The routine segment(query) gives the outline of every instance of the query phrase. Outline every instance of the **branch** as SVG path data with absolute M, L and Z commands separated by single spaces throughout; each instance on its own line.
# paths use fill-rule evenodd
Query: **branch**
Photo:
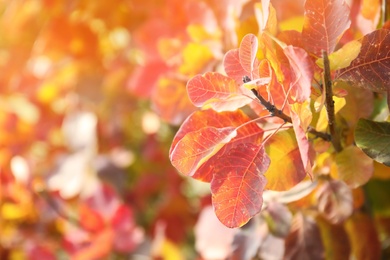
M 340 138 L 336 130 L 335 119 L 334 105 L 332 88 L 332 84 L 330 72 L 330 65 L 327 53 L 323 50 L 322 52 L 324 68 L 323 81 L 325 85 L 325 105 L 328 117 L 328 121 L 331 138 L 331 141 L 337 153 L 343 150 L 340 140 Z
M 262 105 L 270 112 L 271 116 L 275 116 L 280 118 L 284 120 L 285 122 L 292 123 L 292 120 L 290 116 L 286 115 L 283 111 L 278 109 L 272 104 L 268 101 L 263 98 L 255 89 L 251 89 L 252 92 Z M 307 130 L 310 133 L 326 141 L 330 141 L 331 139 L 329 135 L 328 134 L 316 131 L 313 127 L 309 126 Z M 244 76 L 243 78 L 243 82 L 246 83 L 250 81 L 251 80 L 248 76 Z

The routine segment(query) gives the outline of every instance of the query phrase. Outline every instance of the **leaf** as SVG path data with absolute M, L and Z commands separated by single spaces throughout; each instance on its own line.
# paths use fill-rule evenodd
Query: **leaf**
M 353 199 L 351 190 L 345 183 L 341 181 L 332 180 L 323 183 L 320 187 L 316 190 L 315 197 L 318 203 L 318 210 L 327 220 L 333 224 L 338 224 L 342 222 L 348 218 L 352 214 L 353 210 Z
M 357 124 L 355 131 L 355 137 L 356 145 L 366 154 L 373 159 L 390 167 L 390 122 L 376 122 L 365 119 L 360 119 Z
M 228 227 L 232 228 L 237 227 L 241 227 L 260 211 L 263 203 L 262 195 L 266 182 L 264 173 L 269 167 L 270 161 L 262 146 L 249 143 L 245 144 L 241 144 L 231 150 L 219 160 L 219 164 L 213 178 L 211 184 L 212 200 L 216 215 L 221 222 Z
M 371 177 L 373 173 L 373 160 L 363 153 L 358 147 L 354 146 L 349 146 L 345 148 L 340 152 L 336 154 L 335 160 L 336 166 L 336 171 L 331 171 L 331 176 L 336 179 L 344 181 L 348 186 L 352 188 L 356 188 L 366 183 Z
M 344 45 L 339 49 L 328 56 L 329 60 L 330 68 L 331 71 L 339 70 L 348 67 L 351 63 L 359 54 L 361 50 L 361 42 L 357 40 L 354 40 L 349 42 Z M 321 58 L 316 61 L 316 64 L 323 68 L 323 59 Z
M 239 85 L 243 83 L 243 76 L 249 76 L 246 71 L 242 66 L 240 62 L 239 53 L 239 49 L 232 49 L 227 52 L 224 57 L 223 62 L 224 69 L 227 75 L 235 80 L 238 85 L 239 83 Z
M 355 213 L 345 224 L 345 228 L 347 232 L 351 245 L 352 250 L 353 258 L 358 259 L 381 259 L 381 245 L 378 239 L 378 235 L 373 221 L 368 215 L 361 213 Z
M 262 33 L 266 30 L 272 34 L 273 35 L 275 35 L 277 31 L 277 20 L 275 8 L 272 5 L 269 0 L 265 1 L 261 1 L 261 3 L 255 3 L 254 5 L 254 9 L 257 22 L 259 25 L 259 29 L 260 33 Z
M 314 71 L 313 67 L 313 63 L 306 51 L 300 48 L 289 45 L 283 49 L 284 53 L 288 59 L 290 64 L 291 72 L 291 80 L 290 87 L 292 91 L 291 95 L 295 101 L 301 103 L 305 101 L 310 97 L 311 89 L 311 84 L 313 77 Z
M 271 137 L 267 142 L 265 146 L 267 153 L 271 160 L 271 165 L 265 175 L 267 179 L 267 184 L 266 188 L 271 190 L 282 191 L 290 189 L 304 179 L 306 175 L 305 169 L 302 162 L 297 142 L 292 131 L 280 131 Z
M 362 89 L 358 91 L 351 86 L 344 82 L 337 82 L 336 86 L 341 88 L 348 92 L 348 95 L 344 96 L 346 105 L 339 111 L 339 115 L 341 115 L 351 129 L 355 128 L 357 123 L 360 118 L 368 118 L 372 114 L 374 106 L 374 96 L 371 91 L 366 89 Z
M 171 146 L 169 153 L 172 164 L 181 172 L 186 175 L 192 176 L 205 181 L 211 181 L 213 165 L 216 161 L 206 162 L 214 156 L 221 155 L 218 151 L 222 148 L 223 144 L 230 142 L 232 146 L 244 142 L 260 143 L 263 135 L 263 131 L 255 122 L 247 124 L 250 119 L 240 110 L 233 112 L 225 112 L 219 113 L 210 109 L 195 112 L 189 116 L 180 128 L 173 140 Z M 209 134 L 209 138 L 220 138 L 209 140 L 205 139 Z M 201 152 L 200 153 L 194 150 L 196 146 Z M 200 142 L 205 146 L 202 149 Z M 208 166 L 201 167 L 203 163 Z M 235 138 L 232 137 L 236 134 Z
M 220 150 L 224 144 L 228 143 L 236 134 L 235 129 L 232 127 L 221 128 L 209 127 L 205 127 L 189 133 L 178 142 L 170 157 L 172 165 L 181 173 L 187 175 L 192 176 L 197 169 L 206 161 Z
M 203 75 L 198 75 L 189 80 L 187 84 L 187 90 L 189 98 L 194 105 L 198 107 L 204 107 L 202 106 L 210 107 L 219 112 L 224 111 L 233 111 L 253 101 L 252 99 L 243 95 L 240 90 L 234 79 L 223 75 L 219 73 L 208 72 Z
M 293 104 L 290 112 L 294 130 L 298 145 L 303 166 L 308 174 L 312 179 L 312 165 L 309 157 L 310 149 L 310 144 L 306 135 L 306 132 L 312 118 L 312 114 L 309 107 L 306 102 L 302 104 L 298 103 Z
M 290 232 L 285 241 L 285 254 L 283 259 L 298 259 L 302 260 L 317 259 L 323 259 L 323 253 L 324 251 L 319 230 L 317 225 L 313 218 L 309 216 L 307 216 L 300 212 L 298 212 L 294 216 Z
M 249 77 L 254 78 L 253 74 L 252 76 L 252 71 L 254 71 L 255 67 L 256 56 L 258 48 L 258 42 L 257 37 L 253 34 L 249 34 L 245 35 L 241 42 L 239 49 L 239 60 L 241 65 L 246 72 Z
M 336 78 L 345 81 L 350 82 L 351 86 L 369 89 L 376 92 L 387 91 L 389 90 L 390 82 L 389 72 L 390 64 L 390 30 L 383 29 L 379 29 L 363 37 L 361 51 L 355 60 L 347 67 L 338 71 Z
M 320 114 L 317 122 L 316 129 L 318 131 L 325 131 L 328 127 L 328 121 L 326 108 L 327 107 L 323 106 L 320 112 Z M 336 115 L 346 104 L 345 98 L 339 98 L 334 96 L 333 98 L 334 102 L 334 109 Z
M 306 47 L 306 50 L 318 56 L 322 56 L 322 50 L 326 51 L 329 54 L 333 52 L 337 42 L 345 30 L 347 30 L 351 23 L 349 17 L 350 10 L 344 0 L 307 0 L 305 3 L 305 11 L 304 24 L 302 32 L 302 36 L 303 42 Z

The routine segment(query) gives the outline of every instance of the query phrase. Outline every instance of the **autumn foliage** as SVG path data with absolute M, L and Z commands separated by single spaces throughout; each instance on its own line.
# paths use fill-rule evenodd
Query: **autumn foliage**
M 0 1 L 0 91 L 0 259 L 114 259 L 144 257 L 160 259 L 385 259 L 390 256 L 388 242 L 390 238 L 390 125 L 389 121 L 390 93 L 390 30 L 388 1 L 350 0 L 263 1 L 233 0 L 172 0 L 74 1 L 46 0 Z

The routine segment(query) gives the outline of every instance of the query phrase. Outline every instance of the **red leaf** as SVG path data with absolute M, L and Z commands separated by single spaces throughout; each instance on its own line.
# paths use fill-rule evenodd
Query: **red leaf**
M 285 254 L 283 259 L 323 259 L 324 248 L 321 240 L 321 236 L 318 228 L 314 219 L 308 216 L 303 215 L 300 211 L 294 217 L 293 222 L 290 233 L 286 239 L 285 244 Z
M 218 73 L 208 72 L 203 75 L 198 75 L 189 80 L 187 84 L 187 90 L 189 97 L 191 101 L 195 106 L 200 107 L 210 105 L 215 111 L 233 111 L 251 102 L 251 99 L 243 95 L 239 88 L 234 79 L 231 78 Z
M 390 30 L 383 29 L 379 29 L 363 37 L 361 50 L 357 58 L 353 60 L 348 68 L 341 69 L 338 73 L 337 78 L 341 80 L 350 82 L 352 86 L 364 88 L 379 92 L 384 91 L 388 91 L 390 88 L 390 79 L 389 75 L 390 63 Z
M 178 171 L 186 175 L 192 176 L 197 169 L 207 160 L 214 155 L 221 149 L 223 145 L 230 141 L 236 134 L 235 128 L 233 127 L 218 128 L 212 127 L 205 127 L 196 131 L 190 132 L 179 141 L 172 153 L 170 158 L 173 165 Z
M 305 4 L 305 11 L 304 24 L 302 32 L 303 42 L 308 51 L 320 57 L 323 49 L 329 54 L 333 52 L 337 42 L 345 30 L 348 29 L 351 23 L 349 17 L 350 10 L 344 0 L 307 0 Z
M 217 217 L 225 225 L 232 228 L 242 226 L 260 211 L 263 203 L 262 195 L 266 180 L 263 174 L 269 167 L 270 161 L 264 150 L 263 146 L 260 146 L 248 143 L 249 144 L 241 144 L 231 150 L 224 156 L 220 158 L 217 170 L 211 183 L 211 187 L 213 203 Z
M 314 65 L 312 61 L 306 51 L 300 48 L 291 46 L 287 46 L 284 50 L 284 53 L 288 59 L 290 64 L 291 72 L 292 70 L 290 87 L 292 92 L 291 95 L 294 100 L 301 103 L 308 99 L 310 97 L 311 89 L 311 84 L 314 72 Z
M 143 233 L 141 229 L 135 226 L 133 214 L 129 207 L 124 205 L 120 205 L 116 211 L 112 219 L 112 226 L 115 232 L 114 243 L 114 247 L 117 251 L 122 252 L 129 252 L 133 250 L 142 242 L 143 238 Z
M 245 35 L 241 42 L 239 49 L 239 57 L 240 63 L 243 68 L 246 72 L 246 73 L 249 77 L 254 78 L 254 75 L 252 75 L 253 70 L 254 72 L 255 66 L 256 56 L 258 48 L 258 42 L 257 37 L 253 34 L 248 34 L 246 35 Z
M 189 157 L 191 152 L 197 144 L 191 144 L 195 136 L 199 136 L 202 131 L 218 132 L 219 131 L 235 131 L 237 135 L 231 140 L 227 146 L 230 148 L 240 143 L 251 142 L 258 144 L 261 140 L 263 135 L 263 130 L 254 122 L 248 124 L 249 118 L 240 110 L 233 112 L 226 112 L 218 113 L 211 109 L 207 110 L 198 111 L 189 116 L 186 121 L 182 124 L 173 141 L 169 152 L 171 161 L 174 166 L 177 165 L 179 171 L 186 169 L 183 173 L 189 175 L 193 175 L 194 178 L 210 182 L 212 178 L 212 171 L 215 161 L 211 161 L 224 153 L 217 152 L 222 147 L 215 147 L 215 151 L 210 151 L 211 156 L 208 156 L 208 161 L 200 157 L 207 154 L 198 155 L 198 158 L 192 158 L 194 162 L 198 161 L 198 167 L 195 165 L 188 165 L 192 170 L 188 171 L 184 166 L 177 162 L 173 163 L 173 160 L 183 159 L 185 152 Z M 177 145 L 185 138 L 184 143 L 188 144 L 188 147 L 177 148 Z M 200 137 L 201 142 L 205 142 L 206 139 Z M 211 144 L 206 144 L 212 149 Z M 200 159 L 204 165 L 200 164 Z M 206 130 L 199 131 L 202 129 L 210 129 Z M 213 139 L 212 143 L 216 141 Z M 193 132 L 199 132 L 196 134 Z

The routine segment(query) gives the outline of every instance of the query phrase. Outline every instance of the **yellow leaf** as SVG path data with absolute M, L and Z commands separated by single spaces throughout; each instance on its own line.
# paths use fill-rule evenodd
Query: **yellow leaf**
M 320 131 L 324 131 L 327 129 L 328 125 L 328 121 L 327 114 L 325 106 L 324 106 L 321 111 L 317 122 L 316 129 L 316 130 Z M 335 97 L 334 95 L 333 100 L 334 100 L 335 114 L 336 114 L 344 107 L 346 103 L 344 98 Z
M 191 76 L 200 73 L 203 68 L 213 57 L 213 55 L 210 49 L 206 46 L 201 44 L 193 43 L 189 43 L 184 49 L 182 53 L 183 60 L 183 64 L 180 66 L 179 71 L 184 74 Z
M 331 171 L 331 176 L 335 179 L 341 180 L 345 182 L 349 186 L 352 188 L 356 188 L 366 183 L 371 177 L 373 173 L 374 169 L 373 164 L 373 160 L 370 158 L 361 150 L 357 147 L 352 145 L 345 148 L 339 153 L 336 154 L 335 159 L 336 167 L 336 171 Z
M 265 174 L 267 181 L 266 189 L 281 191 L 288 190 L 300 182 L 305 178 L 306 174 L 305 170 L 303 166 L 294 132 L 290 130 L 288 131 L 281 131 L 271 137 L 266 144 L 266 151 L 271 160 L 271 163 L 269 168 Z
M 308 101 L 306 101 L 302 103 L 294 103 L 291 107 L 292 110 L 299 116 L 300 120 L 300 124 L 302 128 L 303 129 L 307 129 L 310 124 L 312 120 L 312 113 L 310 109 Z
M 330 68 L 332 71 L 337 70 L 348 67 L 353 60 L 357 57 L 360 52 L 361 48 L 361 42 L 357 40 L 354 40 L 349 42 L 343 46 L 343 47 L 336 51 L 332 53 L 328 56 L 330 65 Z M 321 58 L 316 61 L 316 64 L 322 68 L 323 68 L 323 59 Z
M 289 19 L 280 21 L 279 23 L 279 27 L 281 31 L 290 30 L 294 30 L 300 32 L 302 31 L 304 21 L 304 17 L 302 16 L 296 16 Z

